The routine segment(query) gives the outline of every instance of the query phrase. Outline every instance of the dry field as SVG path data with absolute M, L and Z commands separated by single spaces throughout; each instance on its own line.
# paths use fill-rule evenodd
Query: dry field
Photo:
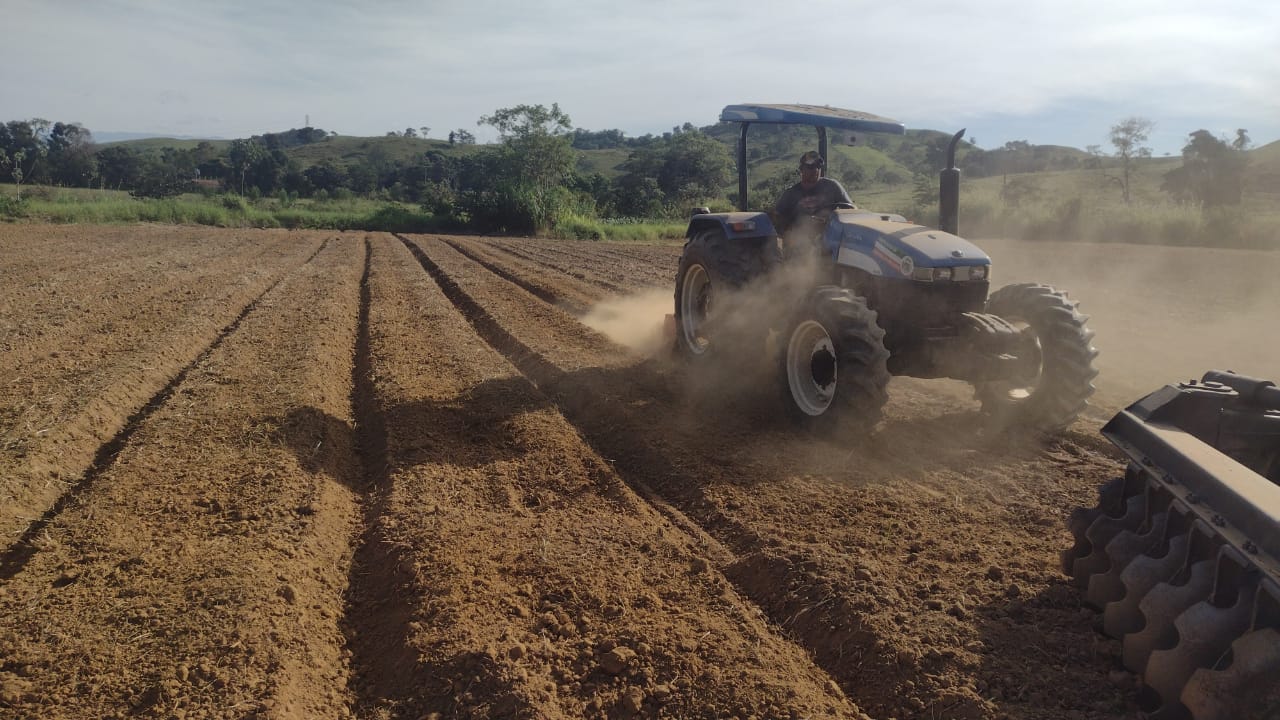
M 895 379 L 885 422 L 871 438 L 814 439 L 785 425 L 763 388 L 711 389 L 654 348 L 654 334 L 668 305 L 679 248 L 483 238 L 127 227 L 0 226 L 0 718 L 714 718 L 1133 718 L 1135 677 L 1119 670 L 1119 645 L 1094 631 L 1094 618 L 1056 568 L 1070 508 L 1093 504 L 1095 488 L 1123 467 L 1095 430 L 1116 408 L 1165 383 L 1220 366 L 1279 379 L 1280 254 L 988 242 L 999 282 L 1043 280 L 1070 290 L 1094 319 L 1102 369 L 1097 406 L 1060 439 L 1032 443 L 985 432 L 967 387 L 955 382 Z

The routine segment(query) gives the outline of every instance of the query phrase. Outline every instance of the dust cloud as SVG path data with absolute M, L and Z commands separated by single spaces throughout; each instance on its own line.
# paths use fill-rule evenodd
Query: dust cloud
M 711 322 L 715 324 L 717 336 L 726 337 L 731 343 L 740 337 L 756 340 L 764 328 L 779 327 L 786 310 L 796 308 L 813 284 L 817 269 L 814 262 L 799 262 L 793 260 L 767 276 L 736 290 L 718 289 L 714 299 Z M 652 357 L 670 349 L 675 337 L 664 332 L 664 318 L 674 312 L 673 288 L 654 288 L 630 295 L 609 298 L 595 305 L 580 319 L 582 323 L 603 334 L 611 340 L 646 357 Z
M 581 320 L 583 324 L 603 334 L 611 340 L 646 357 L 657 355 L 670 344 L 664 336 L 664 319 L 673 309 L 672 289 L 655 288 L 638 293 L 620 297 L 610 298 L 594 306 Z
M 1197 379 L 1207 371 L 1222 368 L 1280 383 L 1280 252 L 1138 245 L 984 240 L 977 242 L 993 257 L 993 288 L 1015 282 L 1040 282 L 1055 286 L 1080 302 L 1080 310 L 1090 316 L 1089 327 L 1096 331 L 1094 343 L 1099 350 L 1096 405 L 1110 409 L 1120 408 L 1169 383 Z

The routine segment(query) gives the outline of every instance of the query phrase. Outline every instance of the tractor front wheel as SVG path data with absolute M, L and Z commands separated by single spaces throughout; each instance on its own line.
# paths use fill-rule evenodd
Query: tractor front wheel
M 880 420 L 890 378 L 887 366 L 889 354 L 884 345 L 884 331 L 877 325 L 877 314 L 868 307 L 864 299 L 839 286 L 821 286 L 812 293 L 781 339 L 781 363 L 784 404 L 796 419 L 816 430 L 828 431 L 834 428 L 838 419 L 843 418 L 868 431 Z
M 1044 432 L 1055 432 L 1064 429 L 1082 412 L 1094 390 L 1092 381 L 1098 372 L 1092 363 L 1098 352 L 1092 345 L 1093 332 L 1086 327 L 1087 317 L 1078 311 L 1078 303 L 1069 299 L 1065 293 L 1042 284 L 1014 284 L 992 293 L 987 302 L 986 312 L 1001 317 L 1020 329 L 1024 339 L 1022 353 L 1026 371 L 1016 379 L 975 384 L 975 389 L 984 411 L 991 415 L 999 427 L 1019 427 Z

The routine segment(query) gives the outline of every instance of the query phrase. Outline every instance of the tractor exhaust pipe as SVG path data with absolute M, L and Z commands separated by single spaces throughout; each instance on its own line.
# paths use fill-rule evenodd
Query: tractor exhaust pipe
M 955 165 L 955 156 L 958 143 L 963 136 L 966 130 L 961 128 L 951 139 L 947 152 L 947 167 L 942 170 L 940 174 L 939 207 L 939 229 L 952 234 L 958 234 L 959 187 L 960 183 L 960 171 Z

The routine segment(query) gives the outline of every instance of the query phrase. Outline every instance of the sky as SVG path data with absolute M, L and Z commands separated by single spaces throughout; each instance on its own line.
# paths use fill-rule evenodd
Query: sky
M 1280 139 L 1280 4 L 1270 0 L 974 0 L 900 0 L 873 3 L 860 0 L 649 0 L 642 2 L 471 0 L 292 0 L 4 0 L 0 38 L 0 121 L 35 119 L 80 123 L 96 134 L 125 132 L 230 139 L 310 125 L 344 135 L 372 136 L 427 126 L 435 139 L 464 128 L 486 143 L 497 133 L 476 121 L 497 109 L 522 104 L 558 104 L 578 128 L 657 134 L 685 123 L 712 125 L 725 105 L 741 103 L 807 103 L 860 110 L 900 120 L 909 128 L 966 132 L 979 147 L 994 148 L 1013 140 L 1111 151 L 1109 129 L 1129 116 L 1156 123 L 1147 144 L 1155 155 L 1179 154 L 1190 132 L 1201 129 L 1231 138 L 1244 127 L 1257 147 Z

